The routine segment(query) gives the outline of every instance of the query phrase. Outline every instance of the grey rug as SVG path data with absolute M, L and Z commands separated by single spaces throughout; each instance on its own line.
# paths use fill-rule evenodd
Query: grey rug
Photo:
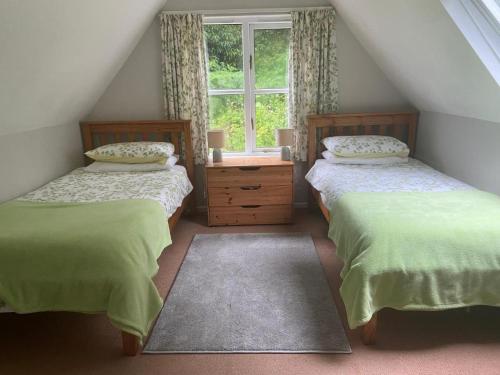
M 189 250 L 145 348 L 144 353 L 223 353 L 233 352 L 246 353 L 350 353 L 351 349 L 335 306 L 310 234 L 203 234 L 195 236 Z

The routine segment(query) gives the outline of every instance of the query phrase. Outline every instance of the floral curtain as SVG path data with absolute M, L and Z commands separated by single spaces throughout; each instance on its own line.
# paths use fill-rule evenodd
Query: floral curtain
M 338 75 L 336 51 L 335 10 L 331 9 L 315 9 L 296 11 L 291 12 L 292 24 L 290 42 L 290 68 L 292 79 L 290 86 L 290 127 L 295 129 L 294 159 L 302 161 L 307 160 L 307 115 L 312 114 L 334 112 L 338 111 Z
M 164 99 L 164 110 L 166 119 L 191 119 L 193 148 L 195 164 L 204 164 L 208 156 L 208 151 L 206 135 L 208 120 L 208 97 L 206 60 L 202 16 L 198 14 L 173 14 L 163 13 L 160 15 L 162 52 L 162 72 Z

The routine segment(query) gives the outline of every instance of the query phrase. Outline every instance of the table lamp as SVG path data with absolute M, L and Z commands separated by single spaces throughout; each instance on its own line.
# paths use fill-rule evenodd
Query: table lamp
M 224 146 L 224 130 L 218 129 L 216 130 L 210 130 L 207 132 L 208 136 L 208 144 L 209 148 L 213 148 L 213 157 L 212 155 L 213 162 L 222 162 L 222 153 L 221 148 L 225 147 Z
M 276 138 L 278 146 L 281 146 L 281 160 L 287 161 L 291 160 L 290 151 L 289 146 L 293 145 L 294 129 L 286 128 L 282 128 L 280 129 L 276 129 Z

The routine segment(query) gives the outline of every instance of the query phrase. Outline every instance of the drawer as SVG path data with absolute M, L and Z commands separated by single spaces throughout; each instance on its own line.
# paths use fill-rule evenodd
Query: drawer
M 281 205 L 292 204 L 293 194 L 291 184 L 284 186 L 270 186 L 252 185 L 236 187 L 229 187 L 225 188 L 213 187 L 208 189 L 208 198 L 209 206 L 231 206 L 254 205 Z
M 216 207 L 209 207 L 209 225 L 244 225 L 267 224 L 282 224 L 292 222 L 292 205 L 264 205 L 262 206 Z
M 208 187 L 235 187 L 251 185 L 285 185 L 292 184 L 293 172 L 293 166 L 266 166 L 262 167 L 258 166 L 246 166 L 244 167 L 216 168 L 211 168 L 207 169 L 207 183 Z

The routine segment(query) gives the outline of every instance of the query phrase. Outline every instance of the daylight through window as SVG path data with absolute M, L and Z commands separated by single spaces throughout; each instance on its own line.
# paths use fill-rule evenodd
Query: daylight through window
M 226 152 L 248 152 L 267 151 L 276 149 L 275 140 L 275 128 L 288 127 L 288 97 L 289 73 L 288 69 L 290 25 L 289 21 L 266 22 L 258 21 L 249 17 L 238 17 L 225 22 L 220 19 L 207 19 L 205 23 L 205 36 L 208 58 L 209 104 L 209 125 L 211 129 L 220 128 L 226 131 Z

